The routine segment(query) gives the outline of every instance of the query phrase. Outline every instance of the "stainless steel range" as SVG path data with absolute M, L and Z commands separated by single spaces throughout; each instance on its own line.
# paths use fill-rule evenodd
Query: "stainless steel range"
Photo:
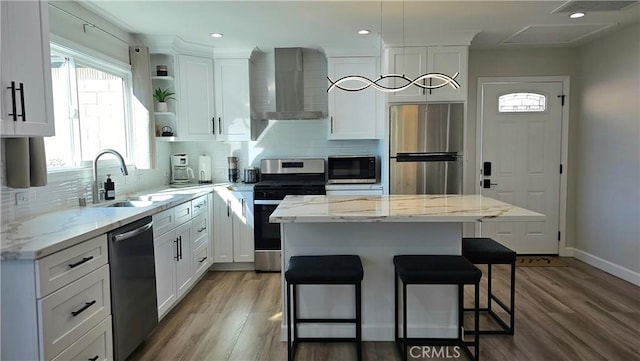
M 281 251 L 280 224 L 274 223 L 269 223 L 269 217 L 281 201 L 287 195 L 325 195 L 325 159 L 262 159 L 260 168 L 261 180 L 254 186 L 254 226 L 255 248 L 255 267 L 257 272 L 274 271 L 281 271 Z

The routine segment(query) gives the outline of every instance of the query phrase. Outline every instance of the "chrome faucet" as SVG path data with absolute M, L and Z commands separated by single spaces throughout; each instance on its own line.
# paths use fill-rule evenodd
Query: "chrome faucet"
M 99 191 L 97 176 L 97 162 L 99 158 L 103 155 L 108 153 L 112 154 L 118 158 L 121 167 L 121 171 L 124 176 L 128 175 L 128 170 L 125 163 L 124 159 L 121 154 L 116 151 L 112 149 L 104 149 L 99 151 L 95 158 L 93 162 L 93 173 L 92 196 L 92 200 L 93 204 L 99 203 L 101 199 L 98 195 Z

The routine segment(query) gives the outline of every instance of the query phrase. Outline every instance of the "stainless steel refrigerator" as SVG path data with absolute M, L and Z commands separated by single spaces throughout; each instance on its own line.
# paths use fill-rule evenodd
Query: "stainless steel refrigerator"
M 448 103 L 446 104 L 412 104 L 394 105 L 390 107 L 390 194 L 462 194 L 463 107 L 462 103 Z

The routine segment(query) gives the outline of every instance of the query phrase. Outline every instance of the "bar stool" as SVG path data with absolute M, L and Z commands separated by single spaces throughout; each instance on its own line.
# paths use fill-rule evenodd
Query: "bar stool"
M 361 282 L 363 278 L 363 269 L 360 258 L 355 255 L 328 255 L 324 256 L 291 256 L 285 275 L 287 290 L 287 337 L 288 361 L 294 361 L 296 349 L 299 342 L 352 342 L 356 344 L 358 361 L 362 361 L 361 336 Z M 297 305 L 297 285 L 353 285 L 355 289 L 355 318 L 338 319 L 332 318 L 298 318 Z M 327 338 L 309 337 L 302 338 L 297 336 L 297 327 L 299 323 L 355 323 L 355 337 L 331 337 Z
M 500 325 L 500 329 L 490 329 L 478 330 L 482 334 L 514 334 L 515 318 L 515 275 L 516 269 L 515 265 L 516 257 L 516 252 L 504 246 L 491 238 L 462 238 L 462 255 L 473 264 L 488 264 L 487 281 L 487 307 L 481 307 L 480 311 L 489 315 Z M 492 264 L 506 264 L 511 266 L 510 287 L 510 305 L 508 306 L 493 294 L 492 285 Z M 500 317 L 492 308 L 492 301 L 495 301 L 509 316 L 509 324 Z M 471 311 L 471 308 L 465 308 L 465 311 Z
M 393 258 L 395 269 L 394 285 L 395 289 L 395 338 L 397 346 L 403 361 L 407 361 L 407 349 L 409 345 L 422 345 L 427 344 L 435 346 L 450 346 L 454 345 L 461 346 L 464 352 L 473 360 L 479 361 L 479 334 L 475 331 L 473 341 L 464 341 L 464 285 L 474 284 L 476 306 L 479 299 L 479 284 L 482 274 L 480 270 L 462 256 L 448 255 L 398 255 Z M 408 337 L 407 330 L 407 285 L 458 285 L 458 338 L 414 338 Z M 403 337 L 399 336 L 398 298 L 399 284 L 399 278 L 402 282 Z M 475 314 L 475 330 L 479 330 L 479 311 L 476 307 Z M 472 354 L 469 347 L 474 347 L 474 353 Z

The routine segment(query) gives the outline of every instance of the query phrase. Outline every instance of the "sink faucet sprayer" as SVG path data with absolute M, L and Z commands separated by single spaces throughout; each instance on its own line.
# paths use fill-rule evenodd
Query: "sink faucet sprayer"
M 93 175 L 92 194 L 92 198 L 93 204 L 97 204 L 100 200 L 98 195 L 98 191 L 99 187 L 98 188 L 97 171 L 97 162 L 99 158 L 103 155 L 108 153 L 112 154 L 118 158 L 121 167 L 121 171 L 124 176 L 128 175 L 128 170 L 125 163 L 124 159 L 120 153 L 115 150 L 111 149 L 104 149 L 99 151 L 95 158 L 93 162 Z

